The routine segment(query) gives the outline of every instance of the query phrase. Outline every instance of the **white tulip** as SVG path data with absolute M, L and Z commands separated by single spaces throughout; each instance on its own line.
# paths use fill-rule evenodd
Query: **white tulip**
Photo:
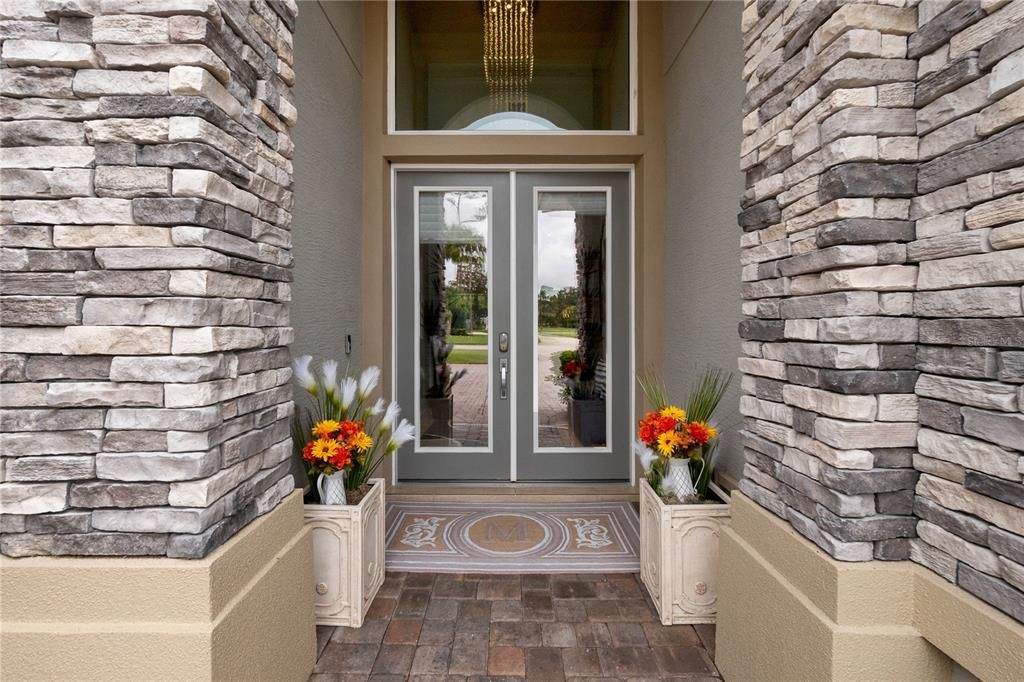
M 639 457 L 642 467 L 645 472 L 649 471 L 651 465 L 656 458 L 655 452 L 642 443 L 637 441 L 636 445 L 639 452 Z
M 381 422 L 382 428 L 388 431 L 392 430 L 401 410 L 399 404 L 395 401 L 391 401 L 387 407 Z
M 402 419 L 392 435 L 388 447 L 389 450 L 396 450 L 405 443 L 412 441 L 415 437 L 415 427 L 405 419 Z
M 359 379 L 358 391 L 361 399 L 365 399 L 374 389 L 378 382 L 381 372 L 380 368 L 375 366 L 371 366 L 364 369 Z
M 295 378 L 298 382 L 306 391 L 315 394 L 316 390 L 316 380 L 309 368 L 312 360 L 312 356 L 307 354 L 294 359 L 293 362 L 293 370 Z
M 378 398 L 374 404 L 369 408 L 369 413 L 371 416 L 375 416 L 379 415 L 385 410 L 386 404 L 383 398 Z
M 324 385 L 329 394 L 336 390 L 337 378 L 338 362 L 334 360 L 328 360 L 323 362 L 321 368 Z
M 355 379 L 347 376 L 341 383 L 340 388 L 340 399 L 342 408 L 346 409 L 351 405 L 355 398 L 358 387 L 358 385 Z

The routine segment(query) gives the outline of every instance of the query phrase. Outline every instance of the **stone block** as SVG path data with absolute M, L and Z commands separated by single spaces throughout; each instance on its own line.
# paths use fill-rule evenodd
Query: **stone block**
M 1023 314 L 1019 287 L 983 287 L 938 291 L 924 291 L 916 293 L 914 303 L 914 313 L 921 317 L 953 318 L 960 317 L 990 317 L 999 318 L 1019 316 Z
M 1024 221 L 1020 221 L 1012 224 L 992 229 L 989 235 L 989 241 L 992 248 L 997 250 L 1024 247 Z
M 239 300 L 204 298 L 155 298 L 144 297 L 140 298 L 89 298 L 83 303 L 82 320 L 84 325 L 165 325 L 179 327 L 191 327 L 207 325 L 237 325 L 249 323 L 250 315 L 249 303 Z
M 886 514 L 901 515 L 909 517 L 913 517 L 913 501 L 915 497 L 913 489 L 884 493 L 880 493 L 876 495 L 876 506 L 880 514 Z
M 918 421 L 919 415 L 917 396 L 908 394 L 883 394 L 878 397 L 878 407 L 877 420 L 882 421 L 909 422 Z
M 1018 89 L 980 111 L 977 124 L 977 133 L 981 136 L 987 136 L 1024 121 L 1024 90 Z
M 870 542 L 896 538 L 905 538 L 914 537 L 917 520 L 911 516 L 876 515 L 866 518 L 853 519 L 840 517 L 824 507 L 819 507 L 816 520 L 823 531 L 845 542 Z
M 99 450 L 103 432 L 99 430 L 60 430 L 62 431 L 0 433 L 0 445 L 6 457 L 18 457 L 48 455 L 79 454 L 94 453 Z
M 168 502 L 171 506 L 198 507 L 207 507 L 237 486 L 250 479 L 260 468 L 260 458 L 250 458 L 220 471 L 209 477 L 197 480 L 171 483 L 169 491 Z
M 122 199 L 104 198 L 70 198 L 59 200 L 19 200 L 9 201 L 0 211 L 0 216 L 5 222 L 16 223 L 74 224 L 123 224 L 132 222 L 130 202 Z
M 87 533 L 91 528 L 91 513 L 86 511 L 68 511 L 59 513 L 35 515 L 25 517 L 26 526 L 25 530 L 29 533 L 42 534 Z
M 164 534 L 147 533 L 93 532 L 85 534 L 63 534 L 54 536 L 51 553 L 58 556 L 110 556 L 114 557 L 135 556 L 159 556 L 165 554 L 168 537 Z
M 35 355 L 27 357 L 25 363 L 25 376 L 30 381 L 73 379 L 78 380 L 104 380 L 108 378 L 111 361 L 109 357 Z
M 922 164 L 919 168 L 918 177 L 918 190 L 922 193 L 928 193 L 956 183 L 962 182 L 967 178 L 987 172 L 1002 170 L 1019 164 L 1019 157 L 1012 151 L 1024 147 L 1024 125 L 1019 124 L 983 140 Z M 979 107 L 987 102 L 987 93 Z M 943 100 L 941 99 L 929 106 L 933 106 Z
M 170 42 L 168 19 L 163 17 L 123 14 L 108 14 L 93 18 L 92 24 L 93 39 L 95 43 L 128 44 L 152 43 L 157 44 Z
M 39 514 L 62 511 L 67 508 L 67 502 L 68 482 L 50 482 L 48 483 L 0 483 L 0 505 L 3 509 L 5 514 Z
M 1018 193 L 996 199 L 976 206 L 967 211 L 965 218 L 967 227 L 972 230 L 1000 225 L 1024 219 L 1024 193 Z
M 1024 352 L 1014 351 L 999 353 L 999 368 L 997 376 L 999 380 L 1016 383 L 1024 383 Z
M 1024 563 L 1024 537 L 1010 533 L 996 527 L 988 527 L 988 546 L 999 554 L 1010 558 L 1018 563 Z
M 224 205 L 199 199 L 187 198 L 140 198 L 132 200 L 132 211 L 138 223 L 153 225 L 180 225 L 184 224 L 199 225 L 217 229 L 224 228 Z
M 818 339 L 827 342 L 860 343 L 897 343 L 917 341 L 917 320 L 913 319 L 886 317 L 855 316 L 857 317 L 834 317 L 818 320 Z
M 168 501 L 169 483 L 121 483 L 110 481 L 94 481 L 92 482 L 73 483 L 70 488 L 69 499 L 71 506 L 82 508 L 94 508 L 109 507 L 122 508 L 166 505 Z
M 964 28 L 984 18 L 987 15 L 976 0 L 969 0 L 965 2 L 951 3 L 947 9 L 922 25 L 919 30 L 908 38 L 908 57 L 915 58 L 927 54 L 947 42 L 951 37 Z
M 986 496 L 1015 506 L 1024 508 L 1024 485 L 1018 481 L 1013 482 L 974 471 L 966 471 L 964 482 L 966 489 L 979 493 Z
M 64 67 L 71 68 L 88 68 L 96 65 L 97 60 L 92 46 L 86 44 L 54 41 L 30 40 L 5 40 L 2 49 L 2 59 L 6 66 Z
M 194 95 L 205 97 L 222 109 L 231 118 L 238 120 L 242 114 L 242 106 L 206 68 L 192 66 L 178 65 L 170 68 L 170 92 L 175 95 L 187 96 Z
M 827 369 L 821 371 L 819 375 L 819 384 L 821 388 L 839 393 L 867 395 L 885 393 L 912 393 L 918 378 L 918 373 L 914 371 L 887 370 L 889 371 Z
M 804 386 L 787 385 L 783 389 L 783 395 L 786 403 L 806 410 L 829 416 L 860 421 L 874 421 L 877 409 L 875 397 L 842 395 Z
M 912 291 L 916 288 L 917 274 L 917 266 L 891 265 L 883 265 L 827 271 L 821 274 L 821 281 L 827 290 L 872 290 L 881 292 L 886 291 Z
M 116 143 L 155 144 L 167 141 L 168 123 L 166 119 L 150 118 L 107 118 L 98 120 L 86 122 L 86 129 L 87 139 L 93 143 Z
M 131 166 L 98 166 L 95 171 L 95 184 L 97 196 L 128 198 L 167 195 L 170 190 L 170 170 L 163 168 L 142 168 Z
M 95 477 L 95 461 L 93 457 L 85 455 L 77 456 L 72 455 L 64 456 L 20 457 L 11 458 L 7 463 L 5 469 L 5 481 L 63 481 L 81 479 L 90 479 Z
M 55 407 L 91 407 L 117 405 L 123 407 L 136 406 L 140 407 L 159 406 L 163 404 L 163 388 L 152 384 L 135 383 L 84 382 L 58 382 L 47 385 L 46 404 Z
M 179 481 L 203 478 L 209 476 L 218 470 L 220 463 L 219 449 L 207 452 L 136 452 L 101 452 L 96 455 L 96 476 L 106 481 L 135 481 L 140 482 Z
M 970 515 L 949 510 L 924 497 L 916 496 L 914 500 L 914 513 L 919 517 L 941 527 L 947 531 L 956 535 L 969 542 L 979 545 L 988 545 L 988 537 L 991 526 Z
M 907 245 L 907 255 L 909 260 L 916 262 L 939 259 L 945 259 L 972 254 L 978 254 L 990 251 L 987 230 L 973 230 L 971 231 L 940 235 L 912 242 Z
M 86 168 L 62 168 L 51 170 L 8 169 L 0 169 L 0 193 L 6 198 L 60 198 L 90 195 L 92 190 L 92 173 Z M 50 244 L 23 243 L 24 246 L 41 246 L 45 249 Z M 5 245 L 12 246 L 20 245 L 11 240 L 5 238 Z M 24 229 L 31 229 L 27 225 Z
M 1017 284 L 1024 283 L 1024 250 L 1007 250 L 922 262 L 919 269 L 918 285 L 920 289 L 945 289 L 1004 284 Z
M 916 167 L 908 164 L 885 164 L 856 162 L 835 166 L 825 171 L 821 176 L 819 182 L 818 199 L 823 204 L 838 198 L 855 197 L 910 197 L 916 193 L 917 175 Z
M 1018 408 L 1015 386 L 997 383 L 939 376 L 930 374 L 922 374 L 915 388 L 916 395 L 977 407 L 1013 412 Z
M 878 560 L 889 561 L 904 561 L 910 559 L 911 545 L 911 540 L 904 538 L 896 538 L 879 541 L 874 543 L 874 558 Z
M 93 69 L 83 69 L 75 73 L 72 86 L 76 95 L 83 98 L 113 95 L 165 95 L 169 93 L 168 76 L 167 72 L 151 71 L 128 71 Z
M 795 255 L 780 262 L 779 266 L 781 275 L 788 277 L 842 267 L 864 265 L 875 265 L 879 263 L 879 252 L 875 246 L 865 245 L 840 245 L 817 250 L 802 255 Z
M 790 508 L 786 510 L 786 517 L 795 529 L 817 545 L 831 556 L 841 561 L 869 561 L 873 555 L 873 545 L 869 542 L 844 542 L 819 529 L 815 522 L 806 516 Z
M 918 472 L 912 469 L 887 469 L 855 470 L 823 465 L 820 472 L 820 482 L 830 488 L 846 494 L 873 494 L 907 490 L 912 491 L 918 478 Z
M 854 316 L 861 315 L 872 315 L 878 313 L 878 293 L 871 291 L 857 291 L 855 292 L 838 292 L 818 295 L 794 297 L 783 300 L 780 306 L 780 314 L 786 319 L 804 319 L 817 318 L 838 315 Z M 872 247 L 831 247 L 835 248 L 874 248 Z
M 957 564 L 956 559 L 924 542 L 918 539 L 911 539 L 910 559 L 914 562 L 922 565 L 949 581 L 955 583 Z
M 219 425 L 222 421 L 219 406 L 166 409 L 144 408 L 124 409 L 112 409 L 108 411 L 105 426 L 109 429 L 142 429 L 196 431 L 206 431 Z
M 920 343 L 939 345 L 978 346 L 999 346 L 1007 348 L 1024 348 L 1024 320 L 1017 318 L 1008 319 L 959 319 L 921 320 L 919 328 Z
M 912 222 L 903 220 L 883 220 L 872 218 L 851 218 L 819 226 L 816 231 L 815 242 L 819 249 L 842 244 L 869 244 L 883 242 L 901 242 L 912 241 L 915 237 L 915 227 Z
M 138 358 L 113 358 L 110 367 L 110 378 L 114 381 L 146 381 L 182 383 L 193 383 L 234 376 L 237 374 L 237 359 L 219 353 L 218 355 L 150 357 Z
M 16 68 L 6 67 L 4 73 L 4 77 L 0 83 L 0 94 L 17 97 L 68 98 L 73 97 L 72 82 L 73 71 L 71 69 L 47 67 L 27 66 Z
M 913 455 L 913 462 L 914 468 L 922 474 L 927 474 L 962 485 L 965 475 L 965 471 L 962 466 L 949 462 L 924 456 L 918 453 Z
M 815 437 L 832 447 L 856 449 L 878 447 L 912 447 L 916 445 L 918 427 L 916 423 L 847 422 L 820 416 L 815 422 Z
M 749 319 L 739 322 L 739 333 L 741 338 L 746 339 L 752 339 L 766 341 L 773 341 L 782 340 L 785 336 L 785 323 L 780 320 L 768 320 Z
M 933 428 L 944 432 L 963 435 L 962 418 L 959 405 L 922 398 L 919 401 L 918 419 L 921 425 Z
M 961 411 L 964 419 L 964 429 L 965 433 L 982 438 L 1006 447 L 1024 451 L 1024 415 L 995 412 L 967 407 L 963 407 Z M 1012 474 L 1003 477 L 1013 479 Z
M 53 228 L 54 234 L 53 238 L 55 246 L 63 248 L 88 248 L 144 246 L 170 246 L 170 229 L 155 227 L 134 225 L 102 226 L 74 226 L 58 225 Z M 88 281 L 106 277 L 103 273 L 82 273 L 81 276 L 76 275 L 77 282 L 84 285 Z M 86 291 L 84 287 L 81 293 L 103 293 L 96 290 Z M 105 275 L 108 280 L 116 278 L 117 274 Z M 142 288 L 132 290 L 137 293 L 142 293 Z
M 171 329 L 166 327 L 76 326 L 63 329 L 63 341 L 61 352 L 70 355 L 136 355 L 167 354 L 171 353 Z
M 175 329 L 172 347 L 172 353 L 179 354 L 210 353 L 259 347 L 263 345 L 265 339 L 264 334 L 260 329 L 245 327 L 202 327 L 191 329 Z
M 778 202 L 772 199 L 754 205 L 746 209 L 737 216 L 737 220 L 741 228 L 747 232 L 764 228 L 780 222 L 781 218 L 781 213 Z
M 950 434 L 923 428 L 918 435 L 918 449 L 922 455 L 954 463 L 964 467 L 980 471 L 1011 480 L 1020 480 L 1017 470 L 1017 457 L 1015 453 L 1009 452 L 995 445 L 979 440 L 959 435 Z
M 943 67 L 927 75 L 918 82 L 915 94 L 915 107 L 922 108 L 942 96 L 957 89 L 981 76 L 981 70 L 978 64 L 978 54 L 968 53 L 961 58 L 950 62 Z
M 6 326 L 50 326 L 54 327 L 77 324 L 80 320 L 80 307 L 83 300 L 79 297 L 62 296 L 58 297 L 34 296 L 5 296 L 0 315 L 0 322 Z

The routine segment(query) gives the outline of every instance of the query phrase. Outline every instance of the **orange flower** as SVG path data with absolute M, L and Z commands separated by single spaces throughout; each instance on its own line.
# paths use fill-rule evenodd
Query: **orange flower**
M 687 425 L 687 431 L 691 439 L 699 445 L 704 445 L 717 436 L 717 430 L 703 422 L 692 422 Z
M 340 423 L 340 430 L 342 437 L 349 438 L 354 435 L 362 429 L 362 422 L 358 421 L 346 420 Z
M 340 426 L 339 422 L 332 420 L 324 420 L 317 423 L 312 430 L 313 435 L 321 439 L 330 438 L 333 433 L 337 432 Z

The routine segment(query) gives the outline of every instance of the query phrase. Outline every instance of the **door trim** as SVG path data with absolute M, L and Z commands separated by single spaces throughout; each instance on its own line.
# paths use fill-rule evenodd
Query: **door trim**
M 397 214 L 397 174 L 402 171 L 452 172 L 482 170 L 508 172 L 510 176 L 511 225 L 515 225 L 516 216 L 515 205 L 516 173 L 520 171 L 623 172 L 628 173 L 628 229 L 628 325 L 629 333 L 628 374 L 631 379 L 628 399 L 631 425 L 636 414 L 636 400 L 635 361 L 637 341 L 636 326 L 636 170 L 634 164 L 528 164 L 402 163 L 390 162 L 388 193 L 389 237 L 390 312 L 391 332 L 389 340 L 390 378 L 390 395 L 393 400 L 397 393 L 397 346 L 394 335 L 397 324 L 396 230 Z M 510 483 L 517 482 L 516 410 L 512 410 L 510 466 Z M 629 457 L 629 483 L 634 486 L 637 482 L 636 457 L 630 448 Z M 390 479 L 393 485 L 398 483 L 397 451 L 392 457 Z M 518 344 L 514 344 L 511 351 L 511 361 L 518 363 Z M 509 248 L 515 249 L 515 229 L 510 229 L 511 243 Z M 515 399 L 517 381 L 512 383 L 509 399 Z M 511 286 L 516 284 L 516 268 L 511 268 Z M 515 332 L 515 315 L 512 315 L 510 334 Z

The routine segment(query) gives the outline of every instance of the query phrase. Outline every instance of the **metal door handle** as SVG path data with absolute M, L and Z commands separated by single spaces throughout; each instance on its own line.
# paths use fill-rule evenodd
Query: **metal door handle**
M 499 397 L 503 400 L 507 399 L 509 364 L 508 359 L 499 359 Z
M 508 352 L 509 348 L 509 336 L 507 332 L 500 332 L 498 339 L 498 348 L 499 352 Z

